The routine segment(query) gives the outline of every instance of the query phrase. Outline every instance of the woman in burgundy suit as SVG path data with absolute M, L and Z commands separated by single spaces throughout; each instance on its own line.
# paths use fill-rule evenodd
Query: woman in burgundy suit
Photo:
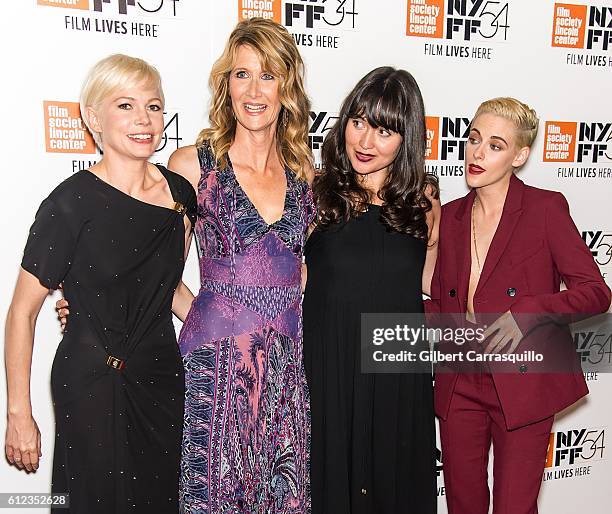
M 539 363 L 515 363 L 511 372 L 494 372 L 486 365 L 471 373 L 436 373 L 435 408 L 439 418 L 447 499 L 449 514 L 487 514 L 489 507 L 487 468 L 490 444 L 494 449 L 493 514 L 537 514 L 537 499 L 554 415 L 588 393 L 568 327 L 559 325 L 606 311 L 610 303 L 610 292 L 570 216 L 567 202 L 562 194 L 526 186 L 514 173 L 527 161 L 538 127 L 536 112 L 513 98 L 499 98 L 482 103 L 473 119 L 466 149 L 466 175 L 470 193 L 443 206 L 438 257 L 432 283 L 432 299 L 428 306 L 432 312 L 460 313 L 463 320 L 479 322 L 488 313 L 503 313 L 487 330 L 483 347 L 484 353 L 510 353 L 536 350 L 544 356 L 543 366 L 555 361 L 557 373 L 543 373 Z M 559 291 L 562 281 L 568 290 Z

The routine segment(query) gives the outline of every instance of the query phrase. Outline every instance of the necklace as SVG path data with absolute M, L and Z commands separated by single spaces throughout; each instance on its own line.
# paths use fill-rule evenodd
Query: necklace
M 475 199 L 472 208 L 471 213 L 472 237 L 477 266 L 479 276 L 481 273 L 481 266 L 477 247 L 476 240 L 475 218 L 474 211 L 476 204 L 477 199 Z

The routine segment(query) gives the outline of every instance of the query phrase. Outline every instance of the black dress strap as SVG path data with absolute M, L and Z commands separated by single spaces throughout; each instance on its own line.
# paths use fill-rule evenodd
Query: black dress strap
M 171 171 L 159 164 L 155 164 L 164 177 L 165 177 L 170 189 L 172 197 L 175 203 L 174 209 L 181 214 L 187 215 L 192 225 L 195 225 L 196 217 L 197 201 L 194 189 L 188 181 L 182 176 Z

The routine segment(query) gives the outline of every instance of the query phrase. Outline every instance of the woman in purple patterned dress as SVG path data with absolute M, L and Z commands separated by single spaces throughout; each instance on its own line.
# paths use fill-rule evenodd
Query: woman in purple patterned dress
M 201 132 L 196 145 L 176 150 L 168 165 L 192 181 L 198 196 L 198 216 L 195 229 L 200 259 L 201 289 L 195 300 L 183 283 L 177 290 L 173 310 L 181 319 L 189 308 L 179 340 L 186 376 L 185 415 L 180 489 L 181 511 L 187 513 L 310 513 L 309 462 L 309 403 L 302 356 L 301 295 L 301 263 L 307 228 L 316 214 L 307 178 L 312 172 L 307 136 L 309 103 L 303 87 L 303 64 L 291 35 L 281 25 L 262 19 L 253 19 L 239 23 L 211 72 L 211 127 Z

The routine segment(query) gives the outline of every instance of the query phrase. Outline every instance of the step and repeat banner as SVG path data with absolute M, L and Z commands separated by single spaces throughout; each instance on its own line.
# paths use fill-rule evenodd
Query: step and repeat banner
M 312 102 L 309 141 L 319 168 L 321 143 L 337 118 L 340 103 L 360 77 L 377 66 L 388 65 L 408 69 L 420 84 L 427 110 L 427 170 L 440 178 L 443 203 L 466 194 L 464 163 L 465 143 L 471 117 L 481 101 L 496 96 L 514 96 L 533 106 L 541 117 L 540 132 L 528 164 L 518 175 L 528 184 L 562 192 L 568 199 L 575 222 L 607 282 L 612 285 L 612 214 L 609 201 L 612 181 L 612 0 L 587 0 L 568 4 L 548 0 L 24 0 L 3 3 L 0 19 L 3 78 L 1 85 L 4 120 L 0 127 L 4 161 L 2 234 L 0 311 L 8 308 L 27 232 L 40 201 L 65 177 L 96 162 L 101 156 L 80 117 L 78 100 L 81 83 L 89 68 L 103 56 L 118 52 L 140 57 L 154 64 L 162 74 L 166 98 L 164 138 L 152 160 L 165 163 L 172 150 L 195 141 L 198 131 L 207 125 L 208 73 L 237 21 L 256 15 L 284 24 L 294 37 L 307 66 L 307 88 Z M 591 395 L 558 417 L 551 434 L 539 510 L 545 514 L 602 514 L 609 511 L 612 459 L 607 439 L 612 436 L 611 377 L 600 373 L 587 374 Z M 0 465 L 0 492 L 44 492 L 49 491 L 54 424 L 49 385 L 51 363 L 61 336 L 53 307 L 57 292 L 44 304 L 37 328 L 32 374 L 32 406 L 43 436 L 43 457 L 40 471 L 28 476 L 4 464 Z M 595 353 L 604 359 L 612 356 L 612 341 L 609 335 L 590 328 L 575 331 L 577 349 L 586 360 Z M 199 289 L 196 252 L 192 250 L 186 271 L 186 282 L 195 290 Z M 439 453 L 438 491 L 440 512 L 446 512 L 442 467 L 443 455 Z M 0 411 L 6 411 L 5 388 L 0 389 Z M 4 436 L 4 415 L 0 433 Z

